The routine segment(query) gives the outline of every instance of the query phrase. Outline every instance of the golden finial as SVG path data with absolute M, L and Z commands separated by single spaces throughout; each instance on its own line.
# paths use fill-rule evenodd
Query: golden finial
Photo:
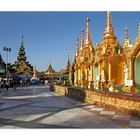
M 86 42 L 87 44 L 91 42 L 90 35 L 90 21 L 89 17 L 87 17 L 86 22 Z
M 140 34 L 140 21 L 139 23 L 138 31 Z
M 125 47 L 130 47 L 131 44 L 128 33 L 128 26 L 126 24 L 125 31 L 125 37 L 123 45 Z
M 109 11 L 107 11 L 107 25 L 109 25 L 111 21 L 111 12 Z
M 21 44 L 23 47 L 24 43 L 24 36 L 22 34 L 22 39 Z
M 81 27 L 81 32 L 84 33 L 84 29 L 82 28 Z
M 109 11 L 107 11 L 107 15 L 110 16 L 111 12 Z
M 76 50 L 78 50 L 79 44 L 79 38 L 77 38 L 76 41 Z
M 128 37 L 128 28 L 127 24 L 125 29 L 126 37 L 127 39 Z
M 89 22 L 90 22 L 90 17 L 89 19 L 88 15 L 86 21 Z
M 105 30 L 105 34 L 104 32 L 105 36 L 107 34 L 114 34 L 112 23 L 112 21 L 111 12 L 109 11 L 107 11 L 106 25 Z
M 76 57 L 78 53 L 79 43 L 79 38 L 77 38 L 76 41 Z
M 82 27 L 81 32 L 81 47 L 83 47 L 84 43 L 84 29 Z

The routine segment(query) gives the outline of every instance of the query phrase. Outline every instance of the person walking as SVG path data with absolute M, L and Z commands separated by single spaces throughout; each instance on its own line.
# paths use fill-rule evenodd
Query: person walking
M 9 81 L 7 79 L 6 84 L 6 88 L 8 92 L 9 86 Z
M 23 80 L 21 78 L 20 83 L 21 88 L 23 85 Z
M 13 86 L 14 90 L 16 90 L 17 82 L 16 80 L 13 80 Z
M 1 89 L 5 88 L 4 87 L 4 81 L 2 79 L 1 84 Z

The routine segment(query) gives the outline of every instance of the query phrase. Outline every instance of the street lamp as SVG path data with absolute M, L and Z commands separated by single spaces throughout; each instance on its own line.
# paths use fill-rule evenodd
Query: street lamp
M 7 52 L 6 53 L 6 78 L 7 80 L 7 76 L 8 66 L 8 52 L 11 52 L 11 48 L 8 48 L 4 46 L 3 51 Z

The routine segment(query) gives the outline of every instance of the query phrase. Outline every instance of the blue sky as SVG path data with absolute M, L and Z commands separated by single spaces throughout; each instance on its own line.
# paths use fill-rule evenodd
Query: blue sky
M 63 49 L 69 49 L 71 58 L 73 58 L 75 51 L 75 46 L 76 38 L 80 36 L 82 26 L 85 28 L 86 22 L 86 17 L 89 16 L 91 21 L 90 28 L 91 26 L 91 32 L 92 40 L 94 45 L 101 42 L 103 36 L 106 19 L 106 12 L 0 12 L 0 52 L 2 55 L 3 59 L 5 59 L 5 52 L 3 52 L 3 46 L 10 47 L 12 48 L 12 52 L 9 55 L 9 62 L 14 63 L 17 57 L 18 51 L 20 46 L 22 33 L 24 36 L 24 44 L 26 51 L 26 55 L 29 62 L 34 66 L 36 66 L 37 70 L 42 71 L 46 70 L 50 62 L 53 66 L 55 70 L 59 70 L 65 67 L 67 62 L 67 53 Z M 116 35 L 121 43 L 123 42 L 125 33 L 125 26 L 128 25 L 130 39 L 133 44 L 138 31 L 138 24 L 140 20 L 140 12 L 112 12 L 112 18 L 114 30 Z

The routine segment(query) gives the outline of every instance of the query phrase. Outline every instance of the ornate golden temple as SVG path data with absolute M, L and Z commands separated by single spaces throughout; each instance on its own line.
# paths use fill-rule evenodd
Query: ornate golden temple
M 115 35 L 112 22 L 111 12 L 107 12 L 106 23 L 102 40 L 102 42 L 93 46 L 90 33 L 90 21 L 89 17 L 87 17 L 86 22 L 86 38 L 84 35 L 84 31 L 82 28 L 81 33 L 81 39 L 79 44 L 79 39 L 76 40 L 76 51 L 75 60 L 73 65 L 70 70 L 70 78 L 70 82 L 74 84 L 74 86 L 99 90 L 110 91 L 123 91 L 128 92 L 139 91 L 140 89 L 140 26 L 139 24 L 138 34 L 137 36 L 134 44 L 131 44 L 130 39 L 128 33 L 128 27 L 126 27 L 125 32 L 124 44 L 120 44 L 119 41 Z M 71 78 L 72 76 L 72 72 L 75 78 Z
M 23 35 L 22 37 L 21 46 L 20 46 L 17 58 L 17 60 L 13 66 L 13 67 L 19 74 L 23 76 L 27 76 L 32 77 L 33 75 L 33 70 L 34 72 L 33 67 L 30 63 L 29 65 L 29 62 L 27 61 L 27 57 L 25 56 L 26 54 L 24 44 Z

